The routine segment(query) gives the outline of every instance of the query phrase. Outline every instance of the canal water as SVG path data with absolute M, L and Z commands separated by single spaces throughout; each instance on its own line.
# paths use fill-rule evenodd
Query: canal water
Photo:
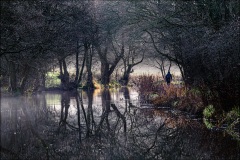
M 200 121 L 192 119 L 185 115 L 170 109 L 157 109 L 152 106 L 141 101 L 136 90 L 125 88 L 111 90 L 107 89 L 103 90 L 71 92 L 43 92 L 30 96 L 8 97 L 1 97 L 1 159 L 5 160 L 20 159 L 67 160 L 119 160 L 136 160 L 153 159 L 174 160 L 201 159 L 205 160 L 220 159 L 239 159 L 239 143 L 227 135 L 221 132 L 208 130 Z

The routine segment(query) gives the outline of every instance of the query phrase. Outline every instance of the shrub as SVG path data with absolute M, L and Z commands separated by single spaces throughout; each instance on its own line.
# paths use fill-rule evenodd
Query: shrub
M 212 117 L 215 111 L 214 107 L 212 106 L 214 105 L 210 105 L 208 106 L 204 109 L 203 114 L 205 118 L 209 118 Z
M 144 75 L 135 78 L 135 83 L 139 91 L 140 96 L 143 100 L 147 100 L 155 106 L 158 107 L 174 107 L 178 109 L 190 112 L 194 114 L 202 114 L 203 106 L 202 99 L 201 101 L 200 91 L 196 89 L 189 90 L 183 85 L 176 84 L 176 85 L 171 84 L 170 86 L 167 85 L 157 77 L 152 75 Z

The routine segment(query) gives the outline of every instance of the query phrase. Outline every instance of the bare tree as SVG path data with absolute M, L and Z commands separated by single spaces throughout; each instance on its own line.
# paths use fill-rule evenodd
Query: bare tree
M 96 17 L 95 22 L 97 32 L 96 33 L 93 42 L 101 63 L 101 83 L 104 85 L 108 85 L 110 82 L 110 78 L 120 60 L 124 53 L 124 43 L 121 41 L 116 43 L 112 42 L 114 41 L 115 34 L 116 35 L 123 25 L 123 18 L 121 14 L 122 12 L 116 4 L 120 4 L 118 2 L 106 1 L 101 3 L 97 3 L 95 10 Z
M 134 72 L 133 67 L 141 63 L 142 63 L 142 62 L 144 58 L 144 53 L 142 54 L 142 58 L 140 60 L 136 61 L 136 59 L 138 55 L 138 53 L 136 53 L 137 50 L 135 46 L 133 46 L 129 45 L 128 52 L 124 54 L 123 58 L 122 56 L 123 66 L 123 75 L 121 79 L 120 78 L 120 82 L 121 84 L 126 86 L 128 84 L 129 80 L 130 74 Z

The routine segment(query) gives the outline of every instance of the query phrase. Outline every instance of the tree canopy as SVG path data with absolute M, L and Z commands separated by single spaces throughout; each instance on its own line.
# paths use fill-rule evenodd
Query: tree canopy
M 89 1 L 65 0 L 57 1 L 53 0 L 31 1 L 1 1 L 1 18 L 0 22 L 1 32 L 1 47 L 0 58 L 1 84 L 8 86 L 10 92 L 19 91 L 23 93 L 30 87 L 44 86 L 46 73 L 54 66 L 58 65 L 60 70 L 61 88 L 67 90 L 79 87 L 83 76 L 83 72 L 87 72 L 87 85 L 93 88 L 93 75 L 92 70 L 94 57 L 101 63 L 101 73 L 100 80 L 102 84 L 108 85 L 112 74 L 119 64 L 125 69 L 121 80 L 128 82 L 130 74 L 134 71 L 132 67 L 142 62 L 143 58 L 156 57 L 164 61 L 169 61 L 179 66 L 184 81 L 187 86 L 200 88 L 206 104 L 211 103 L 227 107 L 230 101 L 230 106 L 239 105 L 238 101 L 240 84 L 239 75 L 240 64 L 239 45 L 239 1 L 235 0 L 196 0 L 192 1 L 178 0 L 156 0 L 144 1 L 140 0 L 118 1 Z M 74 79 L 69 75 L 67 58 L 75 56 L 74 65 L 76 70 Z M 211 92 L 212 98 L 208 99 L 207 92 Z

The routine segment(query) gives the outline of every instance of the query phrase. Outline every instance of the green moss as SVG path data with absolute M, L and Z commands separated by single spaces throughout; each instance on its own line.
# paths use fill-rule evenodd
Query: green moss
M 239 141 L 240 140 L 240 136 L 234 128 L 237 126 L 239 126 L 240 120 L 240 110 L 239 106 L 234 107 L 231 111 L 230 111 L 227 113 L 224 121 L 228 126 L 226 130 L 228 134 L 232 135 L 231 136 Z
M 214 126 L 208 119 L 204 118 L 203 121 L 206 127 L 209 129 L 213 128 Z
M 215 114 L 215 110 L 213 106 L 214 105 L 210 105 L 206 107 L 203 112 L 204 117 L 203 121 L 207 128 L 212 129 L 210 128 L 216 127 L 220 127 L 224 125 L 226 125 L 226 129 L 224 126 L 224 131 L 225 131 L 235 139 L 239 141 L 240 140 L 240 136 L 237 130 L 238 125 L 239 127 L 240 119 L 240 108 L 236 106 L 230 111 L 226 113 L 223 113 L 223 115 L 219 117 L 218 115 L 215 115 L 215 118 L 217 118 L 217 124 L 213 124 L 210 122 L 210 118 L 213 117 L 214 112 Z
M 212 117 L 215 111 L 214 107 L 212 106 L 214 105 L 209 105 L 204 109 L 203 114 L 205 118 L 209 118 Z

